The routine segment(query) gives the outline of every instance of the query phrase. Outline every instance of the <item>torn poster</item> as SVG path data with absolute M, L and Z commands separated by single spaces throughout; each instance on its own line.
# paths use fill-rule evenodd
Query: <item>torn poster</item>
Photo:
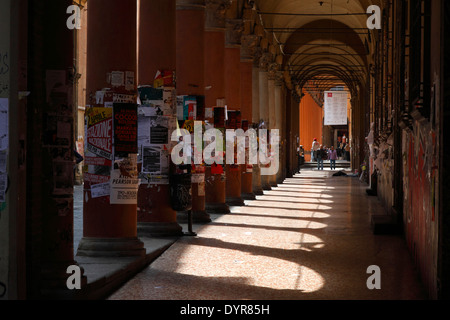
M 169 184 L 169 168 L 170 154 L 165 145 L 147 145 L 142 147 L 142 168 L 139 177 L 144 180 L 143 183 L 152 184 Z
M 177 120 L 182 121 L 184 120 L 184 100 L 185 96 L 183 95 L 181 95 L 176 97 L 176 110 Z
M 127 71 L 125 74 L 125 89 L 131 91 L 135 90 L 135 79 L 134 72 L 130 71 Z
M 110 204 L 137 204 L 137 197 L 139 185 L 140 182 L 138 177 L 137 166 L 137 159 L 136 154 L 131 154 L 126 158 L 115 161 L 113 170 L 111 171 L 110 190 Z
M 55 205 L 57 212 L 58 216 L 62 217 L 69 216 L 72 214 L 73 202 L 73 197 L 68 197 L 70 198 L 54 198 L 53 201 L 55 201 Z
M 7 150 L 9 145 L 9 122 L 8 118 L 9 104 L 9 100 L 6 98 L 0 98 L 0 151 L 3 150 Z
M 113 71 L 111 74 L 111 85 L 114 87 L 119 87 L 124 86 L 124 79 L 125 75 L 124 72 L 118 71 Z
M 65 87 L 66 83 L 66 71 L 64 70 L 46 70 L 46 99 L 47 103 L 52 104 L 53 102 L 51 96 L 55 91 L 58 91 L 64 87 Z
M 73 172 L 73 168 L 74 164 L 73 161 L 53 161 L 53 181 L 54 185 L 53 194 L 57 194 L 61 195 L 64 194 L 73 194 L 73 178 L 74 180 Z
M 7 173 L 0 173 L 0 203 L 2 203 L 6 201 L 6 197 L 7 179 Z
M 164 116 L 152 116 L 154 117 L 150 117 L 150 144 L 168 144 L 169 142 L 169 118 Z
M 185 96 L 184 99 L 184 105 L 183 116 L 184 120 L 196 120 L 197 110 L 197 100 L 195 96 Z
M 7 165 L 7 151 L 5 150 L 0 150 L 0 173 L 6 173 Z

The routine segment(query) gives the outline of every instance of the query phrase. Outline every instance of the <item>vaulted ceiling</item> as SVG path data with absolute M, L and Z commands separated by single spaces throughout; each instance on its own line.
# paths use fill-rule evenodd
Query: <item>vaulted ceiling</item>
M 323 1 L 315 0 L 254 0 L 259 18 L 266 32 L 283 57 L 283 69 L 288 71 L 294 85 L 311 90 L 322 92 L 336 86 L 344 86 L 353 94 L 357 94 L 359 84 L 365 82 L 369 73 L 369 68 L 374 47 L 373 38 L 373 30 L 367 29 L 367 20 L 370 16 L 367 12 L 367 8 L 372 5 L 377 5 L 382 9 L 382 0 L 376 1 L 354 0 L 327 0 Z

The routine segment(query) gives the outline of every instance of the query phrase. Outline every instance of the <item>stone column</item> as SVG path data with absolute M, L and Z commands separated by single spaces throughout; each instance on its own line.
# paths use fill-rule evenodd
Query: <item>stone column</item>
M 261 128 L 269 130 L 269 95 L 268 68 L 272 58 L 270 53 L 264 52 L 260 58 L 259 67 L 259 89 L 260 99 L 259 97 L 260 105 L 260 117 L 264 124 Z M 265 175 L 261 175 L 261 185 L 263 190 L 271 190 L 271 188 L 269 180 L 269 176 Z
M 277 69 L 278 64 L 274 63 L 270 63 L 268 69 L 268 101 L 269 121 L 268 125 L 270 130 L 276 129 L 276 112 L 275 81 Z M 277 187 L 276 179 L 276 175 L 270 175 L 268 178 L 270 187 Z M 271 154 L 276 151 L 272 149 L 274 147 L 271 145 Z
M 225 99 L 225 27 L 226 29 L 225 15 L 227 10 L 230 6 L 231 1 L 227 0 L 208 0 L 206 3 L 205 42 L 205 65 L 204 69 L 205 87 L 205 108 L 214 110 L 215 107 L 223 107 L 223 103 Z M 229 213 L 229 208 L 226 202 L 226 185 L 225 174 L 215 174 L 211 173 L 211 166 L 207 164 L 205 176 L 206 211 L 213 214 L 222 213 Z M 211 124 L 215 124 L 211 111 L 211 117 L 207 119 Z
M 241 106 L 242 118 L 246 125 L 244 131 L 248 130 L 248 124 L 252 124 L 253 120 L 253 58 L 259 41 L 259 37 L 253 34 L 242 35 L 241 42 Z M 253 164 L 246 163 L 241 166 L 242 174 L 241 195 L 244 200 L 250 200 L 255 199 L 255 195 L 253 192 Z
M 201 99 L 205 100 L 205 25 L 206 21 L 205 4 L 205 0 L 177 0 L 176 23 L 177 65 L 177 95 L 190 95 L 198 97 L 197 102 Z M 204 181 L 193 180 L 192 185 L 192 208 L 193 220 L 201 222 L 209 222 L 210 218 L 206 211 L 206 186 Z M 198 111 L 196 121 L 204 121 L 205 113 L 203 109 L 201 115 Z
M 257 46 L 255 49 L 253 60 L 252 75 L 252 120 L 253 126 L 257 126 L 261 120 L 260 111 L 260 83 L 259 72 L 260 74 L 259 62 L 261 57 L 262 51 L 261 47 Z M 261 175 L 260 166 L 259 162 L 253 165 L 252 185 L 253 193 L 256 195 L 262 195 L 263 191 L 261 183 Z
M 103 104 L 95 99 L 95 93 L 104 88 L 112 88 L 114 92 L 131 96 L 136 95 L 135 75 L 137 70 L 136 65 L 136 26 L 137 6 L 135 0 L 97 0 L 89 3 L 88 18 L 89 28 L 87 42 L 87 99 L 92 105 L 103 106 Z M 86 183 L 86 172 L 84 189 L 83 226 L 83 237 L 80 242 L 77 255 L 82 256 L 142 256 L 146 254 L 143 244 L 137 237 L 137 204 L 111 204 L 109 195 L 93 199 L 90 186 L 96 182 Z M 109 182 L 112 171 L 112 164 L 107 165 L 107 158 L 101 166 L 89 166 L 96 167 L 94 172 L 89 171 L 90 175 L 102 178 L 101 182 Z M 114 79 L 111 73 L 116 71 L 125 73 L 129 76 L 122 80 Z
M 1 274 L 0 280 L 5 282 L 6 287 L 0 289 L 5 298 L 13 299 L 16 284 L 22 284 L 26 281 L 26 296 L 32 299 L 70 299 L 80 294 L 81 290 L 70 291 L 67 287 L 67 267 L 78 264 L 74 259 L 73 236 L 74 224 L 73 197 L 74 140 L 73 133 L 74 111 L 72 98 L 74 75 L 73 71 L 74 55 L 74 31 L 66 28 L 66 21 L 68 16 L 64 14 L 73 1 L 28 2 L 25 9 L 23 1 L 2 1 L 0 5 L 0 23 L 2 35 L 0 39 L 0 54 L 3 63 L 0 74 L 1 87 L 0 98 L 7 98 L 8 113 L 10 124 L 10 135 L 5 157 L 9 158 L 7 170 L 10 182 L 6 196 L 7 202 L 1 204 L 1 232 L 2 248 L 10 246 L 10 258 L 17 257 L 19 263 L 26 260 L 26 279 L 18 279 L 25 274 L 13 269 L 14 261 L 8 266 L 8 257 L 1 254 L 1 268 L 6 265 L 6 272 Z M 18 90 L 24 90 L 32 92 L 27 98 L 19 102 Z M 14 192 L 26 186 L 26 198 L 14 197 Z M 25 249 L 17 243 L 22 242 L 22 235 L 26 242 L 26 250 L 14 252 L 17 244 L 17 249 Z M 81 289 L 85 287 L 87 280 L 81 268 Z M 14 224 L 20 220 L 23 225 L 23 234 Z M 28 30 L 26 34 L 18 30 L 19 23 Z M 24 122 L 18 125 L 17 121 L 21 110 Z M 33 53 L 27 57 L 23 55 L 23 49 Z M 19 206 L 24 207 L 23 211 L 15 210 Z M 19 9 L 24 18 L 19 17 Z M 26 167 L 26 177 L 22 174 Z M 8 238 L 15 235 L 17 239 Z M 23 82 L 28 80 L 28 86 Z M 20 141 L 23 145 L 18 148 Z M 8 280 L 8 273 L 12 286 Z
M 242 19 L 226 19 L 226 26 L 225 49 L 225 91 L 227 110 L 241 110 L 241 88 L 240 79 L 241 75 L 240 64 L 240 59 L 241 37 L 244 26 Z M 228 205 L 236 206 L 245 205 L 241 196 L 242 172 L 241 165 L 232 163 L 226 163 L 226 201 Z
M 281 71 L 276 72 L 275 83 L 274 93 L 275 99 L 275 117 L 276 119 L 274 128 L 279 130 L 280 141 L 278 155 L 279 153 L 279 169 L 276 175 L 276 183 L 278 184 L 283 182 L 284 178 L 283 174 L 285 166 L 283 146 L 284 137 L 283 132 L 283 123 L 282 119 L 284 106 L 282 95 L 283 75 Z
M 176 0 L 140 0 L 139 5 L 138 50 L 138 85 L 153 85 L 155 76 L 158 71 L 174 71 L 176 68 Z M 182 235 L 182 227 L 178 224 L 176 211 L 172 209 L 170 201 L 170 188 L 169 184 L 149 184 L 142 178 L 138 193 L 138 236 L 177 236 Z

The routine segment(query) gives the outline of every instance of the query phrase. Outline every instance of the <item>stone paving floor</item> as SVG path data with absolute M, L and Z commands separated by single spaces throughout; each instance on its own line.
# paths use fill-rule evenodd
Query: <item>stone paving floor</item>
M 198 228 L 196 237 L 183 237 L 178 240 L 156 260 L 109 297 L 110 300 L 301 300 L 324 299 L 328 300 L 379 299 L 387 300 L 426 299 L 404 240 L 402 236 L 374 235 L 370 227 L 370 215 L 385 213 L 376 197 L 366 196 L 367 185 L 360 182 L 358 178 L 349 176 L 333 177 L 331 171 L 302 170 L 299 174 L 251 201 L 247 201 L 245 206 L 231 208 L 232 213 L 213 217 L 213 221 Z M 367 273 L 367 268 L 372 265 L 379 266 L 381 273 L 381 289 L 368 289 L 367 280 L 372 275 Z

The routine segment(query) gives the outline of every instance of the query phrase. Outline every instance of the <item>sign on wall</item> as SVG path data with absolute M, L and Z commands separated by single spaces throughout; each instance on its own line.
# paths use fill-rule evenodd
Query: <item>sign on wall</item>
M 347 125 L 347 105 L 348 93 L 345 91 L 339 92 L 341 91 L 324 91 L 324 125 Z

